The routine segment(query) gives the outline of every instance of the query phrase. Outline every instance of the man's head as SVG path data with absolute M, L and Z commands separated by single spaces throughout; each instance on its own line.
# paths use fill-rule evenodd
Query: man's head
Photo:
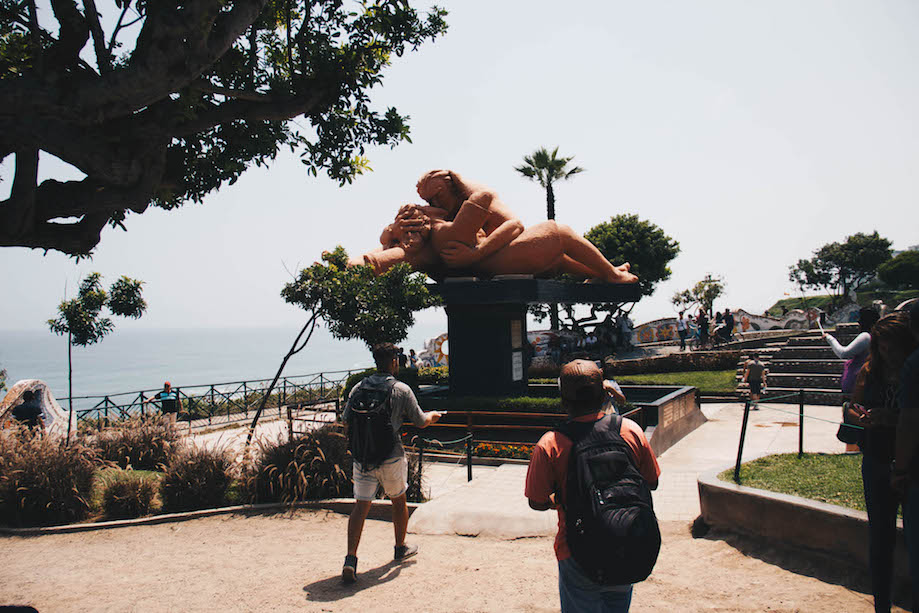
M 398 349 L 393 343 L 386 342 L 375 345 L 372 349 L 372 353 L 376 366 L 379 371 L 394 374 L 398 371 L 398 359 L 397 361 Z
M 34 392 L 31 390 L 26 390 L 22 395 L 22 400 L 28 402 L 28 401 L 32 401 L 34 397 Z
M 563 406 L 571 416 L 575 416 L 599 411 L 602 403 L 603 395 L 603 372 L 594 362 L 587 360 L 575 360 L 564 365 L 561 370 L 559 380 L 559 388 Z
M 754 351 L 750 351 L 749 358 L 754 361 L 757 361 L 759 358 L 758 352 Z
M 457 195 L 449 170 L 433 170 L 423 174 L 416 185 L 417 192 L 422 199 L 432 206 L 444 209 L 451 213 L 455 213 L 464 200 Z
M 172 386 L 171 387 L 171 383 L 169 381 L 165 381 L 167 382 L 164 382 L 164 390 L 166 391 L 170 391 Z

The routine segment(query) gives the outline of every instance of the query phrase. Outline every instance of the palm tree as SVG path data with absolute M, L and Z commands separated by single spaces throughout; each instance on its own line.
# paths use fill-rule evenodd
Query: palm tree
M 566 180 L 576 174 L 583 172 L 583 168 L 576 166 L 568 169 L 568 165 L 575 157 L 557 157 L 558 151 L 558 146 L 551 153 L 543 146 L 531 155 L 523 157 L 525 164 L 514 168 L 525 177 L 537 181 L 546 189 L 547 203 L 547 216 L 549 220 L 555 220 L 555 199 L 553 187 L 553 183 L 560 180 Z

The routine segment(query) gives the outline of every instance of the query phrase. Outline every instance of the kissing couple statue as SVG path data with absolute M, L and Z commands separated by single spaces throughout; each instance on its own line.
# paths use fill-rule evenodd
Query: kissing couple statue
M 433 170 L 424 174 L 417 184 L 417 193 L 428 205 L 406 204 L 400 208 L 393 222 L 385 228 L 380 238 L 381 247 L 349 262 L 350 266 L 364 264 L 371 266 L 376 274 L 381 274 L 396 264 L 404 262 L 438 280 L 451 276 L 490 276 L 508 274 L 526 274 L 544 276 L 566 273 L 588 280 L 611 283 L 635 283 L 638 279 L 631 271 L 628 262 L 616 267 L 591 243 L 567 226 L 549 220 L 526 228 L 491 189 L 465 180 L 457 173 L 449 170 Z

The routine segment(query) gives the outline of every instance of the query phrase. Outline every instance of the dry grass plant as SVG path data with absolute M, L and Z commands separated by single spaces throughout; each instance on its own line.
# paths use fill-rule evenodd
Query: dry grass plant
M 138 470 L 162 470 L 162 466 L 168 464 L 171 456 L 175 451 L 180 437 L 176 428 L 170 428 L 165 418 L 132 418 L 124 421 L 111 428 L 98 432 L 92 436 L 93 442 L 103 459 L 114 463 L 123 468 L 132 468 Z
M 149 515 L 153 509 L 153 503 L 157 490 L 157 484 L 156 479 L 143 475 L 126 472 L 108 482 L 103 489 L 102 498 L 102 505 L 105 516 L 109 519 L 129 519 Z
M 347 439 L 338 426 L 328 425 L 313 431 L 300 438 L 289 440 L 280 439 L 273 442 L 261 442 L 256 456 L 247 469 L 244 478 L 245 490 L 250 501 L 254 503 L 275 502 L 290 503 L 303 500 L 314 500 L 350 496 L 352 464 Z
M 219 507 L 226 504 L 228 490 L 231 484 L 235 468 L 232 453 L 225 448 L 191 447 L 174 453 L 165 469 L 165 473 L 161 486 L 161 496 L 163 503 L 163 510 L 167 512 L 179 512 Z
M 15 428 L 0 432 L 0 522 L 14 526 L 42 526 L 71 523 L 82 520 L 88 515 L 95 472 L 100 463 L 97 451 L 80 440 L 67 444 L 49 437 L 32 436 L 27 430 Z

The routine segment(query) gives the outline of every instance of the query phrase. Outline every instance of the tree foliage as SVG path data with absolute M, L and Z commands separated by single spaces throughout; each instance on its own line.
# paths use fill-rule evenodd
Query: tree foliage
M 0 202 L 0 246 L 37 247 L 81 256 L 94 249 L 106 224 L 121 226 L 129 210 L 140 214 L 150 205 L 170 210 L 188 201 L 200 202 L 210 191 L 234 182 L 251 164 L 266 165 L 283 146 L 299 152 L 306 171 L 315 176 L 321 170 L 340 182 L 349 182 L 368 167 L 365 145 L 394 145 L 410 138 L 406 118 L 390 107 L 383 113 L 370 108 L 369 91 L 382 82 L 382 72 L 392 60 L 445 32 L 444 11 L 434 6 L 422 15 L 405 0 L 366 1 L 345 5 L 339 0 L 198 0 L 178 3 L 131 0 L 50 1 L 50 9 L 31 0 L 0 0 L 0 160 L 15 154 L 15 174 L 9 199 Z M 54 155 L 87 175 L 81 181 L 38 180 L 39 150 Z
M 537 150 L 532 154 L 524 157 L 524 164 L 514 169 L 525 177 L 538 182 L 546 190 L 547 204 L 547 220 L 555 220 L 555 199 L 553 185 L 556 181 L 566 180 L 579 173 L 584 172 L 583 168 L 575 166 L 569 168 L 568 165 L 575 157 L 558 157 L 558 146 L 551 153 L 544 147 Z
M 76 298 L 62 301 L 58 307 L 58 318 L 46 320 L 51 332 L 60 335 L 69 335 L 71 344 L 75 346 L 86 346 L 99 342 L 114 328 L 114 324 L 110 318 L 101 316 L 102 309 L 106 306 L 112 314 L 136 319 L 142 316 L 148 306 L 142 297 L 142 289 L 143 282 L 123 276 L 111 286 L 108 293 L 102 288 L 101 275 L 94 271 L 82 281 Z
M 619 214 L 585 232 L 585 238 L 597 247 L 606 258 L 617 265 L 626 262 L 631 263 L 631 271 L 638 276 L 642 296 L 652 295 L 658 282 L 668 279 L 672 273 L 668 265 L 680 252 L 679 243 L 667 235 L 660 227 L 633 214 Z M 579 327 L 596 323 L 604 312 L 608 320 L 621 309 L 619 304 L 591 304 L 589 316 L 576 318 L 573 305 L 564 305 L 565 323 L 568 327 Z M 539 322 L 551 315 L 551 308 L 546 305 L 531 305 L 529 311 Z
M 438 299 L 428 291 L 424 275 L 414 273 L 406 263 L 398 265 L 377 277 L 369 266 L 347 267 L 347 255 L 343 248 L 338 247 L 332 252 L 323 253 L 323 263 L 316 263 L 302 270 L 294 281 L 285 285 L 281 293 L 285 301 L 298 306 L 325 322 L 334 337 L 346 339 L 362 339 L 369 347 L 382 342 L 397 343 L 405 339 L 414 320 L 414 312 L 438 304 Z
M 878 275 L 885 284 L 897 289 L 919 289 L 919 250 L 909 250 L 900 253 L 883 264 L 878 268 Z
M 814 256 L 808 260 L 801 259 L 789 269 L 789 280 L 796 284 L 802 291 L 807 288 L 821 288 L 833 296 L 835 302 L 852 291 L 856 291 L 876 276 L 879 266 L 891 259 L 891 241 L 882 237 L 876 231 L 871 234 L 857 233 L 847 237 L 843 243 L 835 242 L 824 245 L 814 252 Z
M 674 294 L 670 301 L 676 306 L 682 308 L 687 308 L 694 305 L 699 305 L 699 307 L 711 317 L 714 301 L 723 294 L 725 287 L 722 278 L 706 274 L 704 278 L 695 284 L 692 288 L 680 291 Z
M 647 296 L 652 295 L 658 282 L 671 278 L 669 264 L 680 252 L 679 243 L 667 235 L 660 227 L 633 214 L 619 214 L 587 231 L 584 236 L 599 249 L 608 260 L 618 265 L 625 262 L 631 263 L 631 272 L 638 276 L 642 295 Z

